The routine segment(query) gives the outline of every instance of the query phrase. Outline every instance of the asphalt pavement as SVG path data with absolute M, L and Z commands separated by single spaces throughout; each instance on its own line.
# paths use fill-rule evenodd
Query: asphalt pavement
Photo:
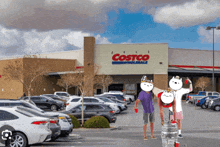
M 147 130 L 147 134 L 148 140 L 144 140 L 143 129 L 143 111 L 141 103 L 138 104 L 139 112 L 135 113 L 133 108 L 134 106 L 134 101 L 132 104 L 128 105 L 128 109 L 117 115 L 117 119 L 116 123 L 111 124 L 112 128 L 108 129 L 74 129 L 72 133 L 69 137 L 60 137 L 57 141 L 53 142 L 46 142 L 42 144 L 30 146 L 33 147 L 38 147 L 36 146 L 45 147 L 59 146 L 68 147 L 92 147 L 90 146 L 99 147 L 120 147 L 124 146 L 129 147 L 162 147 L 161 132 L 161 126 L 160 122 L 159 109 L 157 103 L 154 104 L 155 108 L 155 113 L 154 136 L 158 139 L 150 139 L 150 127 L 148 123 Z M 178 140 L 180 143 L 180 147 L 220 147 L 220 113 L 212 110 L 206 109 L 202 109 L 191 104 L 187 104 L 183 100 L 183 112 L 184 118 L 182 122 L 182 132 L 183 138 Z M 165 118 L 168 118 L 168 109 L 164 108 Z

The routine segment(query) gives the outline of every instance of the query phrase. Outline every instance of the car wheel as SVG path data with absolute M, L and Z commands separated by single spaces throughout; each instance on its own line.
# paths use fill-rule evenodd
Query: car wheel
M 51 105 L 51 109 L 52 111 L 56 111 L 57 110 L 57 106 L 55 105 Z
M 121 113 L 122 109 L 119 105 L 119 107 Z
M 27 145 L 27 140 L 25 136 L 21 133 L 17 132 L 16 132 L 12 134 L 12 137 L 10 141 L 10 146 L 12 147 L 16 146 L 17 147 L 26 147 Z
M 220 106 L 215 106 L 214 109 L 215 111 L 219 111 L 220 110 Z
M 205 104 L 202 104 L 201 107 L 202 109 L 206 109 L 207 108 Z

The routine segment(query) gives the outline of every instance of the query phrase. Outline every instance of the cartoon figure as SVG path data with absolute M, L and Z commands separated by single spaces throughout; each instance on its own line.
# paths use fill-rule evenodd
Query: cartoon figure
M 179 138 L 183 138 L 182 134 L 181 133 L 181 121 L 183 118 L 182 101 L 182 97 L 183 95 L 188 93 L 192 91 L 193 90 L 192 83 L 187 77 L 187 81 L 190 83 L 190 87 L 188 88 L 182 88 L 183 84 L 182 79 L 181 77 L 181 80 L 179 76 L 175 76 L 177 77 L 174 77 L 169 81 L 169 85 L 170 87 L 173 91 L 176 102 L 176 111 L 177 123 L 179 131 L 178 134 L 179 134 L 178 136 Z M 171 112 L 171 118 L 169 119 L 173 119 L 173 111 L 172 107 L 169 108 Z
M 172 107 L 174 111 L 174 112 L 176 112 L 176 106 L 175 108 L 176 101 L 175 101 L 173 93 L 171 92 L 169 88 L 168 88 L 167 92 L 166 90 L 162 92 L 161 91 L 158 95 L 158 104 L 160 112 L 161 121 L 161 125 L 165 124 L 164 123 L 163 112 L 163 106 L 164 108 L 168 108 Z M 171 120 L 172 123 L 176 123 L 176 113 L 175 113 L 174 114 L 174 120 Z
M 147 77 L 148 76 L 143 76 L 141 80 L 141 85 L 140 85 L 142 90 L 139 94 L 138 98 L 135 103 L 134 109 L 137 109 L 137 106 L 140 101 L 142 102 L 142 105 L 144 110 L 143 117 L 144 123 L 143 127 L 144 133 L 144 140 L 147 140 L 146 132 L 147 130 L 147 124 L 150 120 L 151 137 L 152 139 L 156 139 L 153 134 L 155 118 L 154 113 L 154 108 L 152 98 L 152 93 L 150 92 L 153 88 L 154 86 L 152 82 L 152 80 L 148 80 Z

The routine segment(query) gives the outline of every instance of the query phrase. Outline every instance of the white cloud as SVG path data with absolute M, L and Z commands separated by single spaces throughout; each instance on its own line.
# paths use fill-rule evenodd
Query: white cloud
M 154 21 L 158 23 L 164 23 L 172 27 L 172 28 L 185 27 L 197 25 L 215 21 L 215 19 L 220 17 L 220 2 L 217 0 L 196 0 L 192 2 L 187 2 L 183 4 L 175 5 L 169 5 L 162 7 L 155 9 L 157 10 L 150 11 L 154 16 Z
M 100 37 L 102 36 L 98 34 L 98 35 L 95 36 L 96 42 L 96 44 L 113 44 L 107 39 L 109 38 L 104 37 Z
M 131 39 L 130 39 L 126 42 L 122 42 L 121 44 L 132 44 Z
M 67 34 L 67 35 L 62 37 L 62 39 L 64 39 L 68 40 L 68 43 L 72 45 L 74 45 L 80 48 L 83 48 L 84 38 L 84 37 L 91 36 L 93 35 L 89 33 L 85 33 L 81 31 L 73 31 Z
M 94 34 L 93 33 L 78 31 L 74 31 L 65 29 L 61 30 L 56 30 L 44 32 L 40 32 L 35 30 L 27 31 L 19 31 L 15 29 L 7 29 L 1 26 L 0 27 L 0 58 L 2 58 L 8 56 L 16 56 L 28 54 L 28 55 L 33 54 L 37 54 L 62 51 L 79 49 L 83 49 L 84 43 L 84 37 L 90 36 L 94 36 Z M 97 45 L 98 44 L 110 44 L 109 40 L 105 37 L 101 37 L 99 34 L 95 36 Z
M 29 30 L 36 29 L 42 31 L 54 30 L 59 29 L 70 29 L 79 30 L 87 32 L 94 32 L 99 33 L 105 30 L 105 27 L 108 26 L 108 15 L 107 13 L 111 10 L 125 9 L 132 12 L 143 10 L 143 12 L 147 12 L 148 9 L 154 6 L 162 6 L 168 3 L 176 4 L 182 2 L 182 0 L 127 0 L 0 0 L 0 24 L 4 24 L 6 27 L 23 29 L 24 30 Z M 192 1 L 190 0 L 184 0 L 187 1 Z
M 200 36 L 201 41 L 204 42 L 213 43 L 213 30 L 206 30 L 206 29 L 205 27 L 201 27 L 201 25 L 198 29 L 198 33 Z M 216 30 L 215 28 L 214 33 L 214 42 L 216 43 L 220 43 L 220 30 Z

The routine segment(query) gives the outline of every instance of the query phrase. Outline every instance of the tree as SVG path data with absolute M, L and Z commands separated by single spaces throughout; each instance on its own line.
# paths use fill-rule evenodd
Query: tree
M 72 87 L 73 87 L 72 82 L 71 80 L 70 82 L 71 76 L 74 76 L 71 74 L 64 74 L 66 75 L 61 75 L 61 79 L 58 79 L 57 84 L 57 85 L 66 89 L 66 92 L 68 92 L 68 89 Z
M 206 77 L 201 77 L 196 81 L 195 86 L 196 89 L 197 87 L 202 89 L 203 92 L 207 86 L 208 87 L 211 83 L 211 82 L 210 78 Z
M 69 81 L 73 82 L 71 84 L 71 85 L 77 87 L 80 91 L 82 95 L 82 126 L 84 123 L 84 96 L 87 96 L 89 92 L 89 88 L 87 88 L 91 85 L 95 85 L 96 84 L 96 80 L 94 80 L 95 76 L 98 73 L 100 66 L 94 65 L 94 75 L 92 78 L 91 75 L 85 75 L 83 69 L 78 69 L 74 71 L 76 72 L 69 77 Z
M 3 74 L 6 80 L 15 80 L 21 82 L 24 86 L 27 91 L 28 91 L 29 101 L 30 103 L 30 99 L 32 86 L 33 81 L 35 81 L 37 77 L 43 76 L 44 74 L 48 73 L 48 69 L 45 68 L 41 66 L 38 66 L 37 63 L 34 63 L 34 65 L 28 66 L 28 72 L 24 70 L 23 65 L 23 63 L 21 59 L 18 59 L 13 62 L 14 61 L 9 61 L 9 63 L 5 66 L 3 70 Z
M 113 83 L 113 78 L 111 76 L 102 74 L 103 75 L 96 75 L 95 78 L 95 82 L 97 85 L 101 85 L 103 88 L 104 92 L 108 91 L 108 86 Z

